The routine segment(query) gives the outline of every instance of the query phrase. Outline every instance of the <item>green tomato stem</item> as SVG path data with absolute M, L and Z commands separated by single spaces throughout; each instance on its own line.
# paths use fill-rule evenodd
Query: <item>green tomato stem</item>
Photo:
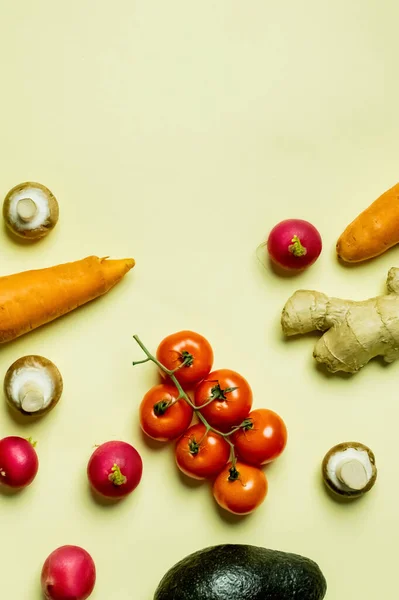
M 183 351 L 180 356 L 180 359 L 182 359 L 182 361 L 180 365 L 174 369 L 173 368 L 173 373 L 174 373 L 179 370 L 186 366 L 190 366 L 192 365 L 194 361 L 194 356 L 187 352 L 188 351 Z
M 154 412 L 157 416 L 161 416 L 165 414 L 167 412 L 166 411 L 175 403 L 168 400 L 161 400 L 154 405 Z
M 201 410 L 205 408 L 205 407 L 209 405 L 213 402 L 215 401 L 213 400 L 215 399 L 211 398 L 209 399 L 203 404 L 199 407 L 197 407 Z
M 231 468 L 229 470 L 229 476 L 228 480 L 231 481 L 237 481 L 240 475 L 236 468 L 235 464 L 232 464 Z
M 137 361 L 133 362 L 133 366 L 140 365 L 138 364 L 143 364 L 148 362 L 151 360 L 148 358 L 145 359 L 140 361 Z
M 137 335 L 134 335 L 133 338 L 147 356 L 147 360 L 143 361 L 133 362 L 133 366 L 134 366 L 143 362 L 151 361 L 167 375 L 168 375 L 176 387 L 179 393 L 178 399 L 184 399 L 190 407 L 191 407 L 198 418 L 207 429 L 201 443 L 210 430 L 219 436 L 223 437 L 230 446 L 231 450 L 231 459 L 232 467 L 235 468 L 236 463 L 236 459 L 234 445 L 229 439 L 231 435 L 240 429 L 242 425 L 234 428 L 230 431 L 226 433 L 220 431 L 211 426 L 206 419 L 201 413 L 201 409 L 208 404 L 203 405 L 200 407 L 195 406 L 190 399 L 175 376 L 173 371 L 169 370 L 152 355 Z

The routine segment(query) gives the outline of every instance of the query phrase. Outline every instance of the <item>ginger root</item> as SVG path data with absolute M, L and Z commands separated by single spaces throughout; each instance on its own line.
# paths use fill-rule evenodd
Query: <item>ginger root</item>
M 399 268 L 391 268 L 388 274 L 387 283 L 388 294 L 362 301 L 352 301 L 329 297 L 319 292 L 299 289 L 287 302 L 282 312 L 281 322 L 284 335 L 290 336 L 317 331 L 325 332 L 314 348 L 313 355 L 317 362 L 324 365 L 331 372 L 343 371 L 349 373 L 356 373 L 374 357 L 380 356 L 389 364 L 399 358 Z

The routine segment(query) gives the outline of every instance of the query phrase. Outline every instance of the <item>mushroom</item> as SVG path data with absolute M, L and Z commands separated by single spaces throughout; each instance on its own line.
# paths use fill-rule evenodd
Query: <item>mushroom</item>
M 42 415 L 50 411 L 57 403 L 61 396 L 63 388 L 63 382 L 62 377 L 56 365 L 46 358 L 36 355 L 29 355 L 20 358 L 10 366 L 5 376 L 4 383 L 4 390 L 8 404 L 14 409 L 25 415 L 36 416 Z
M 368 447 L 360 443 L 352 442 L 345 442 L 337 445 L 330 449 L 324 458 L 322 465 L 322 472 L 324 481 L 329 490 L 335 494 L 348 499 L 357 498 L 361 496 L 370 490 L 376 482 L 377 474 L 374 454 Z
M 27 182 L 18 185 L 9 191 L 4 201 L 3 208 L 3 217 L 8 228 L 17 236 L 30 239 L 38 239 L 47 235 L 55 226 L 58 220 L 59 214 L 59 208 L 57 200 L 49 189 L 40 183 Z

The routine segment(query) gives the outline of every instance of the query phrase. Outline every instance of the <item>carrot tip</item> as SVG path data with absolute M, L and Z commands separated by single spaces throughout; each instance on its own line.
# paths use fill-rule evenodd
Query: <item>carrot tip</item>
M 116 261 L 120 264 L 121 264 L 125 263 L 125 267 L 129 270 L 135 266 L 135 260 L 132 258 L 127 258 L 125 259 L 119 259 Z M 101 264 L 102 263 L 107 262 L 110 258 L 110 256 L 105 256 L 100 259 Z M 117 262 L 114 260 L 112 261 L 108 261 L 111 262 Z

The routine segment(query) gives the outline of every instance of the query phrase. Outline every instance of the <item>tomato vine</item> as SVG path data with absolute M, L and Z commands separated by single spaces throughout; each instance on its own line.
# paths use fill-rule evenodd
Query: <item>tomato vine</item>
M 202 409 L 219 397 L 218 395 L 214 398 L 210 398 L 206 403 L 199 407 L 194 404 L 189 397 L 174 374 L 183 367 L 187 365 L 189 358 L 185 359 L 176 369 L 171 370 L 165 367 L 146 347 L 137 335 L 132 336 L 146 356 L 146 359 L 133 362 L 133 366 L 150 362 L 154 363 L 165 375 L 167 375 L 178 390 L 178 396 L 173 403 L 169 404 L 168 408 L 175 402 L 182 399 L 191 407 L 199 420 L 205 427 L 206 431 L 204 437 L 211 431 L 225 439 L 230 447 L 230 457 L 231 467 L 230 471 L 232 478 L 236 473 L 236 465 L 237 459 L 233 442 L 228 438 L 243 427 L 248 426 L 248 417 L 244 422 L 227 432 L 223 432 L 211 426 L 201 412 Z

